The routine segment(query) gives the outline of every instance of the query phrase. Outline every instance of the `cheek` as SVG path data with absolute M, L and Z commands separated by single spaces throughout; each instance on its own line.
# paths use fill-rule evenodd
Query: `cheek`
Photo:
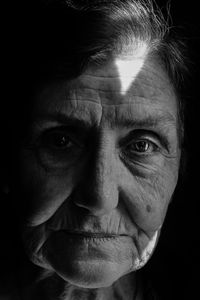
M 134 177 L 134 183 L 127 188 L 126 199 L 127 206 L 129 206 L 133 219 L 140 228 L 145 231 L 149 232 L 153 232 L 157 230 L 163 223 L 166 213 L 169 204 L 176 186 L 178 177 L 178 167 L 172 171 L 166 168 L 160 169 L 155 173 L 147 177 Z
M 24 218 L 28 222 L 30 226 L 35 226 L 39 225 L 43 223 L 51 217 L 68 197 L 71 193 L 76 179 L 77 172 L 72 168 L 68 170 L 63 174 L 55 174 L 55 173 L 46 171 L 43 167 L 40 166 L 35 158 L 31 156 L 25 157 L 26 158 L 22 161 L 21 166 L 17 193 L 18 193 L 23 203 L 25 213 Z

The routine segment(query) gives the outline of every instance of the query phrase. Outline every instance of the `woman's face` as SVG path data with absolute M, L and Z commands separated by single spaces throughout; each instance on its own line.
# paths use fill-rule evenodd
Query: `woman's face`
M 20 164 L 18 190 L 27 208 L 23 230 L 23 239 L 26 250 L 32 262 L 46 269 L 53 270 L 68 282 L 83 287 L 104 287 L 110 285 L 122 276 L 140 268 L 148 261 L 156 244 L 166 212 L 177 182 L 180 156 L 178 137 L 178 125 L 176 96 L 166 74 L 157 61 L 134 58 L 114 59 L 104 66 L 97 69 L 88 68 L 81 76 L 73 80 L 65 80 L 44 86 L 35 96 L 29 125 L 27 124 L 28 134 L 20 150 Z

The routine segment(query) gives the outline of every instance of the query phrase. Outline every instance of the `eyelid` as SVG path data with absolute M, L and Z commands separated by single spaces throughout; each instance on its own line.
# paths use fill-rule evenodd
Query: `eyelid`
M 139 142 L 145 142 L 149 144 L 149 145 L 155 149 L 157 149 L 157 150 L 161 148 L 159 147 L 161 146 L 157 145 L 157 143 L 148 138 L 138 138 L 140 139 L 136 139 L 129 143 L 126 147 L 131 146 L 133 144 L 137 144 Z
M 133 141 L 126 146 L 124 150 L 125 150 L 124 152 L 128 154 L 126 155 L 134 155 L 134 157 L 142 157 L 152 155 L 161 151 L 161 148 L 157 144 L 153 142 L 149 139 L 148 139 L 142 138 L 144 139 L 138 139 L 134 141 Z M 129 149 L 128 147 L 133 145 L 131 144 L 135 144 L 141 141 L 144 141 L 148 143 L 149 145 L 147 151 L 138 151 L 135 149 Z
M 161 148 L 165 148 L 168 152 L 169 150 L 169 142 L 165 136 L 164 135 L 154 131 L 147 129 L 135 129 L 128 133 L 129 134 L 120 140 L 119 145 L 121 147 L 123 147 L 127 145 L 136 140 L 147 140 L 153 143 L 159 147 Z
M 161 144 L 157 141 L 155 141 L 155 139 L 151 137 L 147 136 L 143 136 L 141 137 L 137 137 L 131 140 L 127 145 L 127 146 L 133 143 L 136 143 L 141 141 L 145 141 L 155 145 L 155 146 L 159 147 L 158 143 L 159 144 Z
M 56 132 L 58 133 L 62 133 L 60 134 L 67 135 L 66 136 L 71 142 L 80 147 L 83 147 L 83 142 L 77 138 L 75 133 L 70 127 L 64 126 L 54 126 L 56 127 L 49 128 L 40 133 L 37 139 L 38 143 L 40 143 L 45 136 L 52 134 L 50 133 L 55 134 Z

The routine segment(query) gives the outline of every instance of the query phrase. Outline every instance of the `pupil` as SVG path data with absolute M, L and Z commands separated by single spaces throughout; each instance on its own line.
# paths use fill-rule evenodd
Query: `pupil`
M 67 145 L 67 141 L 65 136 L 57 136 L 55 139 L 55 145 L 58 147 L 62 147 Z
M 62 137 L 60 143 L 61 145 L 65 145 L 66 144 L 66 140 L 65 137 Z
M 136 144 L 136 150 L 142 152 L 149 150 L 148 149 L 148 145 L 145 141 L 141 141 L 137 143 Z

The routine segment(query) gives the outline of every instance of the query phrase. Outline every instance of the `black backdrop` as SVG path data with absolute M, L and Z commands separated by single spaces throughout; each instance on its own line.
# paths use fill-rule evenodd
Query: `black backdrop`
M 199 193 L 200 187 L 200 145 L 199 141 L 200 137 L 200 22 L 199 5 L 197 1 L 191 1 L 171 0 L 171 14 L 174 26 L 179 27 L 188 46 L 188 55 L 190 60 L 189 67 L 189 76 L 184 95 L 186 101 L 185 140 L 186 162 L 185 177 L 181 179 L 177 187 L 174 198 L 169 208 L 161 236 L 160 242 L 149 265 L 145 268 L 152 271 L 151 266 L 155 266 L 158 271 L 156 275 L 156 280 L 159 281 L 161 289 L 166 290 L 166 286 L 162 286 L 164 282 L 171 282 L 171 286 L 174 291 L 173 296 L 168 296 L 167 290 L 165 294 L 165 299 L 199 299 L 200 243 L 200 212 L 199 207 L 200 197 Z M 158 1 L 161 7 L 167 2 L 165 1 Z

